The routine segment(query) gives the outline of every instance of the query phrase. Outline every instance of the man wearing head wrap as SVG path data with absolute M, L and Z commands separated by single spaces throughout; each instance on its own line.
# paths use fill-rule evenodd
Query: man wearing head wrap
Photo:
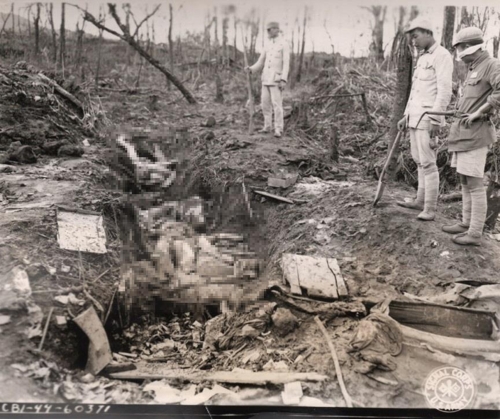
M 456 118 L 450 128 L 448 143 L 448 149 L 452 154 L 452 167 L 455 167 L 459 175 L 462 189 L 462 222 L 457 224 L 443 227 L 443 231 L 454 235 L 453 240 L 456 244 L 467 245 L 480 245 L 482 233 L 487 214 L 487 198 L 483 181 L 488 147 L 496 141 L 496 135 L 494 126 L 490 119 L 492 112 L 500 108 L 500 61 L 491 57 L 486 50 L 482 32 L 479 28 L 469 27 L 463 29 L 456 34 L 453 43 L 457 56 L 457 60 L 462 61 L 468 65 L 468 71 L 462 94 L 457 104 L 458 113 L 469 115 L 462 118 Z
M 411 91 L 403 117 L 398 123 L 398 129 L 409 128 L 412 158 L 416 162 L 418 170 L 418 187 L 416 199 L 410 202 L 396 202 L 400 206 L 421 211 L 417 217 L 421 221 L 432 221 L 435 217 L 439 186 L 439 175 L 436 163 L 436 144 L 434 137 L 439 134 L 441 128 L 444 124 L 444 118 L 437 116 L 426 116 L 418 123 L 423 113 L 427 111 L 445 111 L 451 99 L 452 86 L 453 61 L 450 53 L 435 41 L 433 35 L 433 28 L 429 21 L 421 19 L 414 19 L 407 30 L 414 45 L 418 48 L 420 55 L 413 76 Z
M 267 30 L 269 39 L 265 49 L 261 54 L 257 62 L 252 66 L 246 67 L 246 71 L 254 73 L 262 70 L 262 88 L 261 101 L 264 118 L 264 126 L 260 133 L 267 133 L 271 131 L 272 127 L 272 116 L 274 110 L 274 136 L 278 138 L 282 136 L 284 126 L 283 115 L 282 92 L 286 85 L 289 71 L 290 53 L 290 48 L 287 42 L 280 34 L 279 24 L 276 22 L 270 22 L 267 26 Z

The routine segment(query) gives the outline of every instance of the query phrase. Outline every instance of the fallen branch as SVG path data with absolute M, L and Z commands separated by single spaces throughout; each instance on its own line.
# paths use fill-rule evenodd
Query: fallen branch
M 187 372 L 184 370 L 173 370 L 161 364 L 149 363 L 145 364 L 137 364 L 137 370 L 110 374 L 110 378 L 128 380 L 144 380 L 148 379 L 153 380 L 172 380 L 192 382 L 214 381 L 224 383 L 262 385 L 273 384 L 277 385 L 284 384 L 296 381 L 304 381 L 321 382 L 327 380 L 327 376 L 314 373 L 267 372 L 237 371 L 230 371 L 208 372 L 199 371 Z
M 121 30 L 122 34 L 105 26 L 92 15 L 88 11 L 84 10 L 76 5 L 72 5 L 79 9 L 84 15 L 84 20 L 91 22 L 97 28 L 116 36 L 127 43 L 133 48 L 147 61 L 165 75 L 168 80 L 180 91 L 188 102 L 192 104 L 198 103 L 191 93 L 174 74 L 173 74 L 156 59 L 149 54 L 139 43 L 130 32 L 129 28 L 123 23 L 117 13 L 116 4 L 108 3 L 109 11 L 115 22 Z M 138 26 L 142 25 L 141 22 Z
M 50 323 L 50 322 L 54 308 L 52 307 L 49 312 L 46 323 L 44 329 L 41 341 L 38 348 L 38 351 L 41 351 L 43 347 L 46 337 Z
M 53 80 L 52 80 L 41 73 L 37 75 L 44 81 L 54 88 L 57 93 L 64 97 L 76 106 L 82 113 L 84 112 L 84 108 L 82 103 L 75 97 L 64 89 L 58 84 Z
M 353 407 L 353 401 L 348 393 L 344 383 L 341 369 L 337 354 L 333 343 L 328 334 L 326 329 L 321 321 L 318 316 L 315 316 L 314 320 L 322 333 L 328 345 L 334 362 L 337 378 L 344 398 L 346 402 L 347 407 Z
M 455 192 L 453 193 L 452 193 L 442 196 L 441 199 L 442 202 L 446 202 L 461 201 L 462 199 L 462 192 Z
M 285 203 L 291 204 L 295 204 L 295 202 L 287 198 L 272 194 L 262 191 L 258 190 L 254 190 L 254 193 L 261 195 L 265 197 L 271 198 Z

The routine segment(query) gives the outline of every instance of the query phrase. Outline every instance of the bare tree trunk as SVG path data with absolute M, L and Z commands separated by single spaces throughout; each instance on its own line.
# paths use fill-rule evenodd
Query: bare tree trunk
M 218 23 L 217 10 L 215 10 L 214 23 L 214 29 L 215 35 L 214 33 L 215 51 L 215 74 L 216 94 L 215 101 L 218 103 L 222 103 L 224 102 L 222 81 L 221 77 L 220 58 L 219 51 L 220 53 L 220 47 L 218 35 Z
M 223 65 L 226 66 L 228 62 L 228 54 L 227 50 L 228 38 L 228 33 L 229 19 L 230 18 L 226 17 L 223 20 L 222 24 L 223 48 Z
M 371 54 L 375 57 L 376 61 L 380 63 L 384 61 L 384 51 L 383 36 L 383 32 L 387 9 L 387 6 L 372 6 L 369 8 L 364 8 L 371 12 L 374 18 L 374 21 L 372 33 L 372 43 L 370 47 Z
M 103 30 L 101 29 L 100 28 L 99 33 L 98 51 L 95 77 L 95 86 L 98 91 L 99 85 L 99 81 L 101 65 L 102 44 L 103 42 Z
M 57 63 L 57 37 L 54 23 L 53 12 L 53 3 L 50 3 L 50 4 L 47 11 L 49 23 L 51 28 L 52 50 L 53 63 Z
M 500 38 L 499 36 L 495 36 L 493 39 L 493 56 L 494 58 L 498 58 L 499 49 L 500 45 Z
M 450 51 L 454 50 L 453 49 L 452 44 L 454 32 L 455 25 L 456 11 L 456 6 L 445 6 L 444 13 L 444 18 L 442 38 L 441 43 L 444 47 Z
M 291 43 L 291 54 L 290 59 L 289 78 L 290 82 L 291 80 L 290 87 L 292 90 L 293 88 L 295 83 L 295 79 L 294 74 L 295 76 L 294 70 L 295 72 L 295 49 L 294 51 L 295 45 L 294 46 L 295 40 L 295 28 L 294 26 L 292 30 Z
M 400 6 L 399 11 L 399 17 L 398 24 L 395 37 L 394 37 L 391 49 L 390 57 L 387 69 L 391 70 L 397 61 L 398 46 L 399 46 L 398 42 L 402 39 L 399 35 L 404 32 L 404 20 L 406 13 L 406 9 L 404 6 Z
M 169 28 L 168 32 L 169 52 L 169 56 L 170 70 L 173 71 L 174 67 L 174 53 L 173 48 L 174 48 L 172 36 L 173 26 L 173 9 L 172 4 L 169 4 Z M 167 81 L 167 84 L 169 91 L 171 87 L 171 82 Z
M 77 23 L 76 34 L 77 32 L 77 38 L 75 56 L 75 69 L 77 70 L 79 69 L 81 73 L 81 79 L 82 77 L 82 68 L 83 70 L 82 63 L 82 56 L 84 37 L 84 33 L 85 19 L 82 24 L 82 28 L 80 29 L 78 22 Z
M 12 12 L 12 9 L 8 16 L 7 15 L 3 21 L 3 23 L 2 27 L 0 31 L 0 38 L 1 36 L 4 32 L 6 25 L 10 16 L 11 16 Z M 11 18 L 14 19 L 14 17 Z
M 393 109 L 391 123 L 388 136 L 389 149 L 390 149 L 395 139 L 398 130 L 397 125 L 398 121 L 403 117 L 406 106 L 411 90 L 412 68 L 412 55 L 408 37 L 403 33 L 399 33 L 398 49 L 398 53 L 396 90 L 393 105 Z M 389 168 L 389 173 L 394 174 L 395 168 L 393 164 Z
M 238 58 L 237 52 L 239 51 L 236 48 L 236 34 L 238 26 L 238 18 L 237 20 L 235 15 L 234 18 L 234 39 L 233 44 L 234 48 L 233 55 L 233 60 L 236 65 Z
M 304 54 L 306 37 L 307 15 L 307 6 L 304 10 L 304 16 L 302 34 L 302 42 L 300 54 L 299 59 L 298 69 L 296 77 L 296 81 L 300 83 L 304 58 Z
M 11 10 L 12 26 L 12 33 L 14 36 L 15 32 L 15 18 L 14 7 L 14 3 L 12 3 L 11 6 Z
M 122 22 L 117 13 L 116 9 L 116 5 L 108 3 L 108 6 L 110 13 L 122 32 L 122 34 L 108 28 L 96 20 L 95 17 L 86 11 L 79 9 L 84 12 L 85 19 L 91 22 L 96 27 L 114 35 L 126 42 L 133 48 L 152 65 L 165 75 L 172 83 L 173 85 L 177 87 L 189 103 L 195 104 L 196 100 L 189 91 L 176 76 L 161 64 L 160 62 L 145 51 L 134 38 L 134 37 Z
M 41 5 L 40 3 L 36 3 L 36 14 L 34 20 L 35 41 L 35 55 L 37 58 L 40 52 L 40 13 Z
M 59 68 L 62 69 L 64 75 L 65 57 L 65 3 L 61 3 L 61 15 L 60 36 L 59 57 Z
M 249 115 L 249 119 L 248 134 L 252 134 L 254 130 L 254 100 L 253 93 L 252 80 L 250 72 L 247 72 L 247 87 L 249 99 L 248 98 Z M 247 51 L 247 47 L 246 36 L 242 33 L 243 54 L 244 60 L 244 65 L 246 68 L 249 64 L 248 62 Z
M 31 29 L 31 17 L 30 19 L 31 13 L 31 7 L 33 5 L 30 5 L 29 7 L 28 5 L 27 11 L 28 35 L 29 39 L 31 39 L 31 34 L 32 36 Z

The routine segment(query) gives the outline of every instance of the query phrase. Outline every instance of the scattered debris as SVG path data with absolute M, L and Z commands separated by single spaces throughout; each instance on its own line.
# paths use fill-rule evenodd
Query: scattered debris
M 348 393 L 344 383 L 342 372 L 339 361 L 334 344 L 328 334 L 326 329 L 321 321 L 317 315 L 314 319 L 318 327 L 322 333 L 329 347 L 334 364 L 337 378 L 341 389 L 342 394 L 345 400 L 347 407 L 353 407 L 353 401 Z
M 65 316 L 55 316 L 56 324 L 58 327 L 65 327 L 67 324 L 67 320 Z
M 284 173 L 282 173 L 275 176 L 271 177 L 268 178 L 268 186 L 270 187 L 287 188 L 291 186 L 297 182 L 298 178 L 298 174 Z
M 374 312 L 373 309 L 371 314 L 360 322 L 356 333 L 351 340 L 349 347 L 349 352 L 359 361 L 365 361 L 361 363 L 369 372 L 378 367 L 382 369 L 391 371 L 395 369 L 397 365 L 392 358 L 400 354 L 403 347 L 403 334 L 400 326 L 398 322 L 387 315 L 380 312 Z
M 287 309 L 279 307 L 273 314 L 272 319 L 275 329 L 280 336 L 285 336 L 292 332 L 298 325 L 298 319 Z
M 106 236 L 103 224 L 103 217 L 98 213 L 80 210 L 67 210 L 59 207 L 57 213 L 58 235 L 58 241 L 60 248 L 74 251 L 96 253 L 102 254 L 107 252 L 106 245 Z
M 303 290 L 310 296 L 315 296 L 325 298 L 337 299 L 348 295 L 347 288 L 336 259 L 331 259 L 286 253 L 282 257 L 282 267 L 285 279 L 290 285 L 292 294 L 302 295 Z
M 112 355 L 107 336 L 102 324 L 97 315 L 93 307 L 91 307 L 72 320 L 83 330 L 88 337 L 90 342 L 89 344 L 88 357 L 86 368 L 87 371 L 95 375 L 96 375 L 106 367 L 112 361 Z

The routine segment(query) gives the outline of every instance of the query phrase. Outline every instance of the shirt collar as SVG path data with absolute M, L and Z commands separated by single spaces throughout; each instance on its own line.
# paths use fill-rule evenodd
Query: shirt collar
M 488 51 L 485 50 L 477 57 L 475 61 L 474 61 L 470 64 L 469 69 L 472 70 L 474 69 L 485 60 L 490 57 Z
M 434 42 L 434 44 L 425 51 L 424 52 L 424 53 L 427 52 L 431 54 L 436 50 L 438 46 L 438 42 Z

